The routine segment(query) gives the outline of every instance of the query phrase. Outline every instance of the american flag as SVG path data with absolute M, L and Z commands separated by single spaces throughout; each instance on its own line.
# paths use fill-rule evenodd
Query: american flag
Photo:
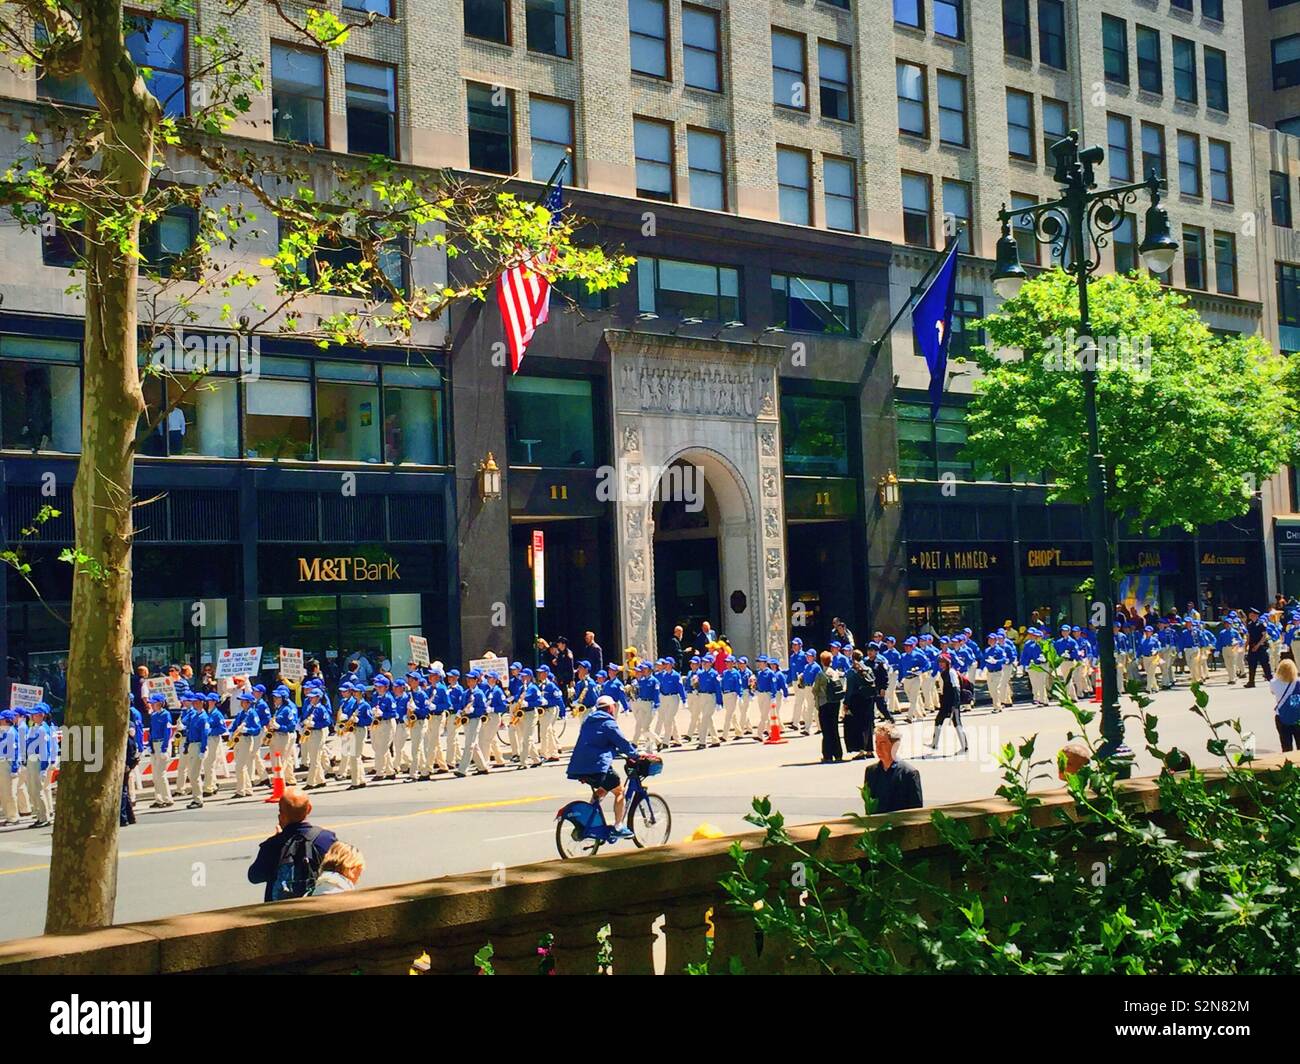
M 518 371 L 527 348 L 538 327 L 547 321 L 549 316 L 550 282 L 536 270 L 537 257 L 509 269 L 499 279 L 497 297 L 510 355 L 511 374 Z M 556 180 L 543 204 L 552 214 L 552 224 L 563 207 L 562 181 Z

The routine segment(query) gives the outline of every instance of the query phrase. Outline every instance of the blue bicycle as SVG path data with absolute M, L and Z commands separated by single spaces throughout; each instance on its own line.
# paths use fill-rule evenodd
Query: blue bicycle
M 632 832 L 632 840 L 638 848 L 661 845 L 667 842 L 671 829 L 671 814 L 665 799 L 646 790 L 644 779 L 662 772 L 663 760 L 652 753 L 627 757 L 627 826 Z M 594 855 L 604 843 L 612 844 L 620 840 L 606 818 L 594 787 L 591 800 L 574 800 L 556 813 L 556 843 L 560 856 L 564 859 Z

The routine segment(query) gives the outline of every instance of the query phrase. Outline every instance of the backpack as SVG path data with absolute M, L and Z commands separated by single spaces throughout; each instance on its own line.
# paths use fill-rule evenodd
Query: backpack
M 828 670 L 826 674 L 826 698 L 828 704 L 839 704 L 843 702 L 846 690 L 846 681 L 842 674 L 833 670 Z
M 1300 681 L 1292 683 L 1277 704 L 1275 711 L 1280 721 L 1284 724 L 1290 726 L 1300 725 L 1300 685 Z
M 963 673 L 959 673 L 959 697 L 961 705 L 969 705 L 974 703 L 974 685 L 969 676 Z
M 271 901 L 305 897 L 314 887 L 321 859 L 315 854 L 314 843 L 323 829 L 313 826 L 306 834 L 294 832 L 284 843 L 272 881 Z

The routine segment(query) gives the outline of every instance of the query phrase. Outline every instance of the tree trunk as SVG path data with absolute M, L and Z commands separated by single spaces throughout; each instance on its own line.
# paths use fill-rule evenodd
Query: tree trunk
M 73 583 L 65 729 L 93 729 L 104 757 L 98 771 L 81 761 L 61 764 L 47 906 L 46 933 L 101 927 L 112 922 L 115 900 L 120 799 L 127 729 L 132 640 L 132 478 L 137 424 L 144 407 L 137 362 L 137 263 L 115 236 L 106 235 L 101 220 L 110 215 L 126 226 L 131 247 L 138 246 L 139 211 L 131 208 L 149 188 L 159 108 L 132 66 L 121 39 L 121 0 L 86 0 L 83 6 L 84 72 L 99 102 L 105 135 L 100 171 L 103 195 L 89 205 L 86 223 L 85 329 L 81 457 L 73 492 L 77 560 Z

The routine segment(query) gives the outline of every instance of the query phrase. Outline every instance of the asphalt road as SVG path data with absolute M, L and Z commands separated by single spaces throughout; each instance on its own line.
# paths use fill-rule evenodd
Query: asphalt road
M 565 778 L 563 763 L 526 770 L 495 770 L 490 776 L 373 784 L 358 792 L 337 783 L 311 793 L 313 819 L 359 847 L 368 861 L 362 885 L 376 886 L 555 858 L 554 815 L 560 805 L 590 792 Z M 186 810 L 182 801 L 167 811 L 138 807 L 139 823 L 122 832 L 116 921 L 126 922 L 260 901 L 263 887 L 248 884 L 245 872 L 259 842 L 275 832 L 276 808 L 263 802 L 264 788 L 252 799 L 232 799 L 229 784 L 201 810 Z M 862 762 L 821 766 L 819 737 L 798 737 L 779 747 L 738 740 L 717 749 L 667 751 L 664 771 L 652 783 L 672 807 L 674 840 L 680 840 L 704 823 L 729 833 L 753 829 L 743 819 L 754 795 L 769 795 L 791 824 L 830 819 L 861 808 Z M 903 756 L 918 762 L 928 806 L 989 796 L 1000 781 L 992 755 L 1000 745 L 1038 733 L 1042 756 L 1052 756 L 1073 727 L 1073 719 L 1060 707 L 1014 709 L 996 716 L 980 710 L 966 715 L 971 756 L 955 756 L 955 736 L 948 726 L 939 756 L 928 754 L 932 722 L 904 726 Z M 0 827 L 0 939 L 40 934 L 44 920 L 51 828 Z M 1221 670 L 1210 681 L 1215 717 L 1240 716 L 1246 729 L 1255 733 L 1259 755 L 1280 750 L 1272 722 L 1272 699 L 1267 688 L 1224 687 Z M 1205 749 L 1205 727 L 1187 708 L 1192 701 L 1185 687 L 1158 695 L 1155 710 L 1162 718 L 1162 741 L 1188 750 L 1203 766 L 1217 762 Z M 1153 759 L 1139 752 L 1136 772 L 1155 772 Z M 1140 741 L 1141 733 L 1130 723 L 1130 739 Z

